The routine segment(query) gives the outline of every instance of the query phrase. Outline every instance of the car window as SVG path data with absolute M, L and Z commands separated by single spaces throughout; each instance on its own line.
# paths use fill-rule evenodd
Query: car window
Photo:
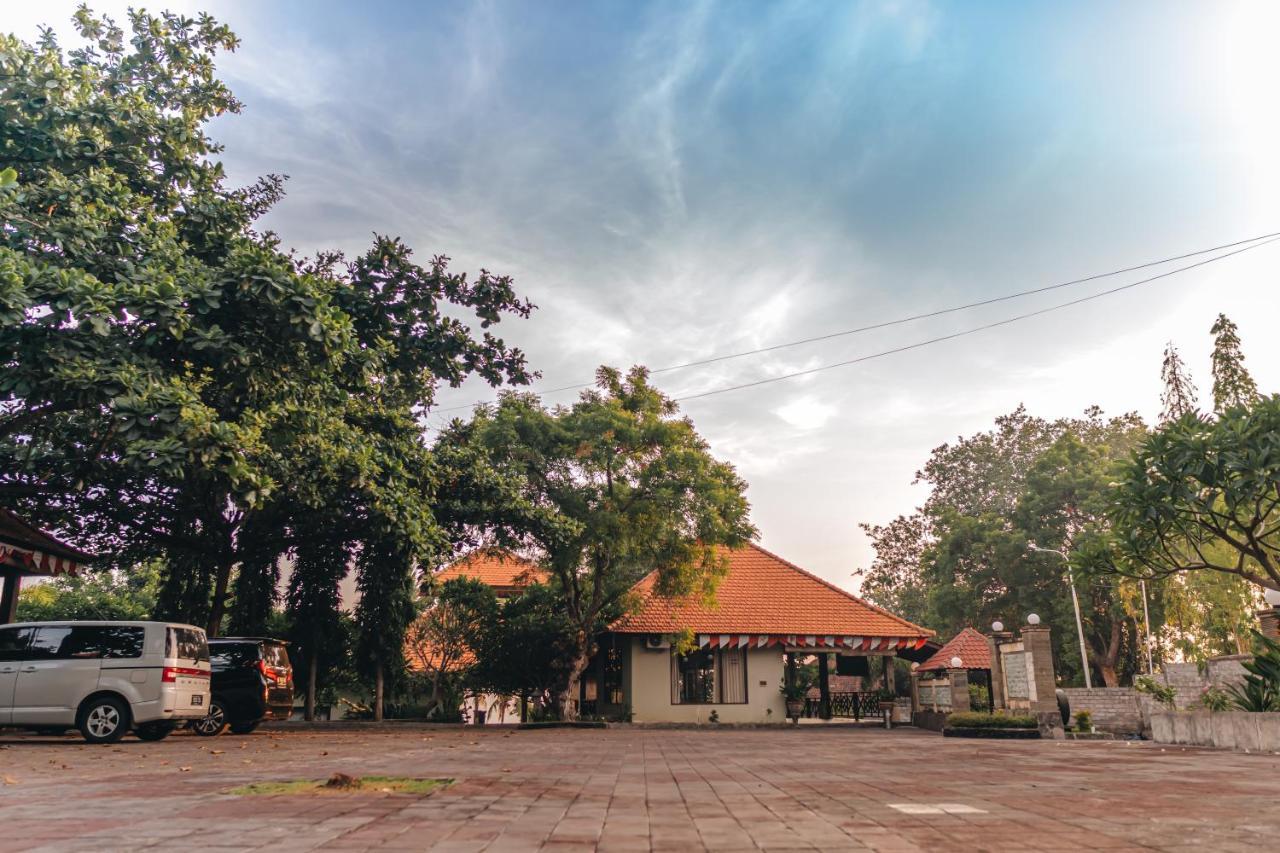
M 269 665 L 279 668 L 287 668 L 291 666 L 286 647 L 282 644 L 268 643 L 262 644 L 262 654 L 263 658 Z
M 72 630 L 70 626 L 56 626 L 37 628 L 28 651 L 28 659 L 36 660 L 58 659 L 67 655 L 61 653 L 64 642 L 70 637 Z
M 210 643 L 209 650 L 211 666 L 214 671 L 223 671 L 242 667 L 253 664 L 258 658 L 257 645 L 246 643 Z
M 34 632 L 34 628 L 0 628 L 0 661 L 12 661 L 25 660 L 27 656 L 27 649 L 31 636 Z
M 137 626 L 72 626 L 70 635 L 64 640 L 59 657 L 76 658 L 130 659 L 142 657 L 145 629 Z
M 209 660 L 209 648 L 205 632 L 199 629 L 170 627 L 167 629 L 166 652 L 166 657 L 188 660 L 201 661 Z

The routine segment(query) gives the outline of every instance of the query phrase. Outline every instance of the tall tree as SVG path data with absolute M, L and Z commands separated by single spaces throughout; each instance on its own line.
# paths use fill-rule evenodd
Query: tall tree
M 1259 393 L 1255 382 L 1245 366 L 1236 324 L 1224 314 L 1219 314 L 1210 331 L 1214 338 L 1214 345 L 1211 358 L 1213 381 L 1214 410 L 1220 413 L 1231 407 L 1249 405 L 1259 398 Z
M 47 31 L 36 46 L 0 36 L 0 172 L 0 495 L 127 567 L 160 558 L 167 571 L 157 607 L 162 616 L 205 622 L 211 634 L 221 630 L 232 590 L 243 599 L 234 613 L 238 625 L 257 625 L 269 607 L 275 561 L 291 547 L 309 514 L 332 504 L 344 509 L 330 520 L 351 530 L 390 529 L 402 554 L 429 560 L 438 545 L 431 466 L 418 421 L 441 383 L 456 385 L 472 374 L 492 384 L 528 382 L 523 356 L 488 331 L 505 316 L 527 316 L 533 307 L 516 296 L 509 277 L 452 273 L 443 255 L 420 267 L 400 240 L 377 235 L 370 250 L 349 263 L 334 252 L 303 260 L 280 250 L 277 238 L 253 226 L 282 196 L 282 179 L 271 175 L 246 188 L 228 188 L 206 122 L 241 106 L 213 71 L 217 52 L 236 48 L 235 34 L 211 18 L 130 12 L 130 33 L 82 8 L 75 20 L 88 45 L 66 55 Z
M 1142 578 L 1164 578 L 1183 572 L 1204 570 L 1233 575 L 1260 586 L 1280 589 L 1280 437 L 1280 395 L 1263 398 L 1253 405 L 1227 408 L 1213 421 L 1189 415 L 1171 423 L 1149 436 L 1119 476 L 1109 509 L 1116 534 L 1092 555 L 1102 569 Z
M 374 721 L 382 721 L 386 682 L 389 674 L 397 681 L 404 667 L 404 651 L 406 632 L 416 613 L 412 572 L 412 556 L 400 548 L 395 537 L 381 538 L 367 538 L 357 561 L 357 587 L 360 597 L 354 614 L 359 631 L 355 658 L 360 670 L 374 682 Z
M 1160 423 L 1166 423 L 1198 410 L 1197 389 L 1181 357 L 1173 343 L 1169 342 L 1165 349 L 1161 373 L 1163 388 L 1161 396 L 1161 407 Z
M 715 460 L 689 420 L 678 416 L 677 405 L 648 384 L 647 370 L 635 367 L 625 376 L 607 367 L 597 371 L 597 388 L 584 393 L 573 406 L 547 409 L 534 396 L 506 393 L 494 407 L 478 409 L 470 423 L 454 422 L 438 442 L 480 449 L 492 468 L 515 485 L 507 505 L 489 507 L 476 520 L 493 536 L 537 555 L 553 576 L 573 632 L 555 702 L 562 717 L 573 717 L 580 679 L 594 649 L 595 636 L 610 616 L 620 613 L 629 588 L 649 571 L 657 571 L 657 589 L 664 595 L 711 594 L 725 567 L 715 547 L 740 545 L 753 536 L 743 482 L 729 464 Z

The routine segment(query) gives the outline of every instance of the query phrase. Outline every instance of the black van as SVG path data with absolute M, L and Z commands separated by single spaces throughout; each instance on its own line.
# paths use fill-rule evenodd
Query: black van
M 288 719 L 293 707 L 293 676 L 285 642 L 277 639 L 233 637 L 210 639 L 208 643 L 212 670 L 211 697 L 208 714 L 191 724 L 193 731 L 200 736 L 216 736 L 228 727 L 234 734 L 247 734 L 255 730 L 261 721 Z

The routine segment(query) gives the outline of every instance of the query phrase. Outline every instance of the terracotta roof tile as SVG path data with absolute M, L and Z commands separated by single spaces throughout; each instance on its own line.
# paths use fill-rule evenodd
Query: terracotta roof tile
M 724 552 L 729 558 L 729 569 L 715 593 L 715 607 L 707 607 L 697 600 L 661 598 L 654 593 L 656 573 L 649 574 L 634 587 L 643 597 L 639 610 L 616 621 L 610 628 L 621 633 L 669 633 L 687 629 L 696 633 L 856 635 L 866 637 L 929 637 L 933 632 L 898 617 L 811 574 L 756 545 L 751 544 Z
M 492 587 L 500 594 L 509 593 L 529 584 L 547 579 L 547 573 L 535 563 L 512 553 L 497 549 L 486 548 L 473 551 L 436 573 L 433 578 L 437 584 L 461 577 L 474 578 Z
M 965 669 L 991 669 L 991 657 L 987 637 L 972 627 L 967 627 L 945 644 L 924 663 L 919 666 L 918 672 L 951 668 L 951 658 L 959 656 Z

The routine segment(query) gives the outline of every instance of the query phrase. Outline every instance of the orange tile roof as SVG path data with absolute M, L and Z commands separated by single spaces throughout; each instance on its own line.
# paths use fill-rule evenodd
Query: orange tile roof
M 753 543 L 736 549 L 723 549 L 729 561 L 728 571 L 716 590 L 714 606 L 709 607 L 695 599 L 668 599 L 655 595 L 656 571 L 643 578 L 634 588 L 643 598 L 638 610 L 616 621 L 610 628 L 621 633 L 669 633 L 684 630 L 707 634 L 835 635 L 867 637 L 926 638 L 934 633 L 898 617 L 811 574 Z
M 950 668 L 952 657 L 960 657 L 964 669 L 991 669 L 990 649 L 987 638 L 973 627 L 967 627 L 945 644 L 924 663 L 919 666 L 918 671 L 940 670 Z
M 500 594 L 513 592 L 522 587 L 548 578 L 547 572 L 535 563 L 505 550 L 490 548 L 482 548 L 471 552 L 443 569 L 434 575 L 434 580 L 437 584 L 461 577 L 476 579 L 492 587 Z

